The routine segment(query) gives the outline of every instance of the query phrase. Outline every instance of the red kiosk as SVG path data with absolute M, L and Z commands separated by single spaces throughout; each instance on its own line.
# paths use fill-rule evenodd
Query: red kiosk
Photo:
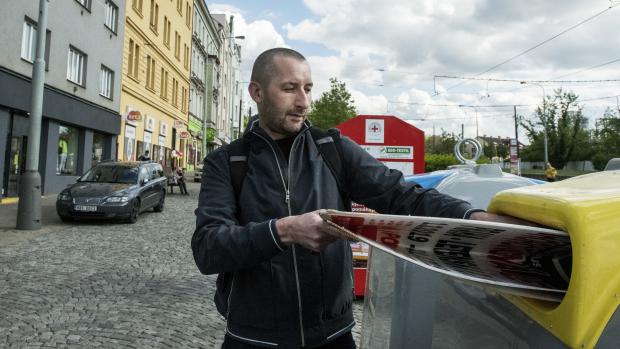
M 387 167 L 399 170 L 406 176 L 424 172 L 424 132 L 408 123 L 394 116 L 382 115 L 359 115 L 336 126 L 342 134 L 352 139 L 374 157 L 384 163 Z M 354 280 L 355 296 L 364 296 L 368 254 L 368 245 L 361 243 L 352 243 L 354 270 Z M 361 205 L 353 204 L 353 211 L 370 211 Z

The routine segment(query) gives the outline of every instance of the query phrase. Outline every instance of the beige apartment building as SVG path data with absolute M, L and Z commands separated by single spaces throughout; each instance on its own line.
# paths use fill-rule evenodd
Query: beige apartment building
M 127 0 L 120 101 L 121 127 L 118 144 L 118 160 L 136 160 L 148 149 L 152 160 L 162 163 L 164 167 L 185 166 L 189 136 L 188 127 L 189 84 L 192 34 L 193 0 Z

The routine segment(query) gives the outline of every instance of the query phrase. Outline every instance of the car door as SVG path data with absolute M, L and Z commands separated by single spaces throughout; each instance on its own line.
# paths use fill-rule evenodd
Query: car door
M 165 186 L 161 183 L 163 183 L 159 169 L 161 169 L 161 166 L 157 164 L 149 165 L 149 171 L 151 178 L 153 189 L 154 195 L 155 205 L 161 201 L 163 194 L 164 196 Z
M 141 166 L 139 174 L 140 191 L 140 195 L 142 202 L 142 210 L 144 210 L 152 206 L 153 206 L 153 183 L 150 179 L 150 175 L 146 166 Z

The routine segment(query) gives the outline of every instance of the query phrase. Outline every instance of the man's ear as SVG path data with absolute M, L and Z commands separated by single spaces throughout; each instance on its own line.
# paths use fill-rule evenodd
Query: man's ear
M 262 103 L 263 93 L 261 85 L 257 82 L 253 81 L 252 80 L 248 86 L 248 91 L 252 99 L 258 104 Z

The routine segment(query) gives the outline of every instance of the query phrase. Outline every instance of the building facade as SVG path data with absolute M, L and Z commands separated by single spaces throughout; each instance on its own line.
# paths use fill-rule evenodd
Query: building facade
M 42 181 L 42 194 L 56 193 L 74 181 L 99 160 L 115 158 L 120 121 L 119 109 L 120 101 L 121 50 L 123 45 L 125 0 L 76 0 L 72 1 L 49 1 L 48 6 L 48 23 L 46 33 L 45 59 L 46 63 L 44 96 L 42 116 L 39 169 Z M 3 45 L 0 55 L 0 181 L 2 187 L 2 196 L 17 196 L 20 178 L 25 168 L 25 158 L 27 153 L 32 71 L 36 48 L 38 9 L 38 1 L 7 1 L 0 12 L 0 41 Z
M 165 167 L 186 166 L 188 142 L 190 137 L 188 126 L 189 91 L 193 8 L 193 0 L 128 0 L 126 4 L 126 14 L 121 87 L 120 113 L 122 118 L 118 149 L 118 158 L 122 160 L 136 160 L 148 150 L 152 160 L 159 162 Z
M 235 128 L 238 113 L 240 93 L 236 93 L 240 88 L 239 74 L 240 56 L 240 47 L 236 42 L 234 31 L 234 16 L 227 17 L 225 14 L 213 14 L 212 16 L 218 25 L 218 33 L 221 39 L 222 43 L 219 54 L 219 64 L 216 70 L 217 74 L 216 76 L 217 94 L 214 98 L 219 107 L 219 114 L 216 118 L 216 124 L 217 136 L 222 144 L 229 144 L 235 137 Z
M 213 118 L 213 108 L 212 93 L 214 86 L 213 71 L 215 63 L 213 59 L 214 52 L 218 52 L 221 45 L 217 40 L 217 32 L 215 24 L 204 1 L 195 2 L 192 36 L 192 58 L 190 84 L 189 128 L 192 139 L 193 148 L 188 157 L 188 168 L 200 163 L 206 154 L 207 139 L 206 138 L 208 125 Z

